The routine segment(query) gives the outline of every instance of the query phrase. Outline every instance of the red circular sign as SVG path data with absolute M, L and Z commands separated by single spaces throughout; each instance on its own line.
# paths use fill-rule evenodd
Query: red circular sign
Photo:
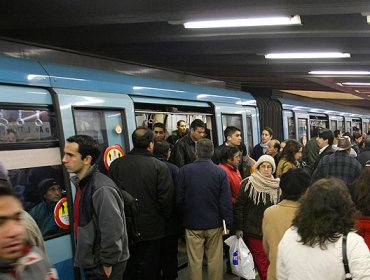
M 57 203 L 54 209 L 54 219 L 56 223 L 60 228 L 64 229 L 68 229 L 70 224 L 69 221 L 68 207 L 67 198 L 61 198 Z
M 107 147 L 104 153 L 104 163 L 107 170 L 108 170 L 111 163 L 116 159 L 120 157 L 124 156 L 124 152 L 121 146 L 117 144 Z

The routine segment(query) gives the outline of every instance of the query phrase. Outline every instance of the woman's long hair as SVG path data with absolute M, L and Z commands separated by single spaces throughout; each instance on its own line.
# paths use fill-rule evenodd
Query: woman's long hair
M 293 226 L 295 226 L 301 238 L 300 242 L 306 245 L 313 247 L 319 245 L 321 249 L 326 249 L 328 243 L 336 242 L 342 234 L 346 234 L 354 228 L 354 224 L 355 208 L 347 187 L 343 181 L 332 177 L 330 178 L 317 180 L 313 185 L 309 187 L 306 193 L 301 200 L 301 205 L 293 222 Z
M 353 200 L 355 204 L 357 209 L 361 212 L 362 215 L 366 216 L 370 216 L 370 167 L 366 166 L 363 170 L 360 175 L 356 181 L 353 191 Z
M 296 164 L 295 154 L 302 148 L 302 145 L 298 142 L 295 140 L 290 139 L 286 141 L 286 145 L 281 153 L 280 158 L 281 159 L 285 159 L 289 162 Z

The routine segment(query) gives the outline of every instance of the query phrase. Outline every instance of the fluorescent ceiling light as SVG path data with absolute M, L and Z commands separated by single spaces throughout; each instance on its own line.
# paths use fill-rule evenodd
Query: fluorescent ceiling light
M 367 23 L 370 24 L 370 15 L 365 16 L 367 17 Z
M 257 26 L 261 26 L 284 25 L 297 25 L 301 24 L 300 16 L 296 15 L 291 17 L 277 17 L 255 18 L 236 19 L 222 20 L 198 21 L 193 21 L 184 23 L 184 28 L 211 28 L 232 27 L 236 27 Z
M 327 71 L 310 71 L 309 74 L 314 75 L 370 75 L 370 71 L 333 71 L 329 70 Z
M 301 53 L 270 53 L 265 55 L 266 60 L 267 59 L 298 59 L 317 58 L 347 58 L 352 57 L 350 53 L 330 52 L 303 52 Z
M 368 82 L 343 82 L 342 85 L 349 86 L 370 86 L 370 83 Z

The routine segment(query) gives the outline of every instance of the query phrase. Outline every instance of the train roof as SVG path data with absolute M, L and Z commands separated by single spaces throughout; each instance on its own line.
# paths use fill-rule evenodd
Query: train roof
M 131 95 L 166 98 L 218 102 L 243 105 L 256 105 L 256 101 L 250 93 L 213 87 L 209 87 L 178 82 L 168 81 L 144 77 L 133 76 L 117 72 L 113 72 L 97 70 L 86 68 L 21 59 L 4 56 L 0 56 L 0 82 L 42 87 L 63 88 L 92 91 L 123 93 Z

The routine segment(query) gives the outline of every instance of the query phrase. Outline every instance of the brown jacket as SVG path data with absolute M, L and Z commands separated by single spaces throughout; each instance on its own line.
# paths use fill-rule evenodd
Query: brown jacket
M 295 201 L 287 200 L 283 200 L 276 205 L 270 207 L 265 210 L 262 224 L 263 238 L 263 244 L 265 251 L 270 263 L 268 270 L 267 279 L 270 280 L 276 280 L 276 262 L 278 245 L 284 234 L 287 229 L 291 227 L 292 220 L 294 219 L 296 211 L 299 207 L 299 203 Z

